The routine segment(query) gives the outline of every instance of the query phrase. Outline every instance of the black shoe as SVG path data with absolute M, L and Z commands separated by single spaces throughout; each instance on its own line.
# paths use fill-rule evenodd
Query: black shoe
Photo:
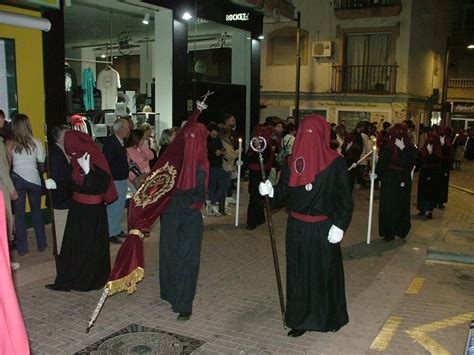
M 433 219 L 432 213 L 428 213 L 424 218 L 425 220 L 429 220 Z
M 385 241 L 391 241 L 395 239 L 395 237 L 393 236 L 387 236 L 383 238 Z
M 444 204 L 440 204 L 439 203 L 438 208 L 442 210 L 446 208 L 445 207 Z
M 128 235 L 124 232 L 122 231 L 117 235 L 116 236 L 116 237 L 121 238 L 126 238 L 127 236 Z
M 67 292 L 71 291 L 70 289 L 65 287 L 54 284 L 49 284 L 44 286 L 48 289 L 50 290 L 57 291 Z
M 306 334 L 306 330 L 291 329 L 288 333 L 287 335 L 290 337 L 299 337 L 303 335 L 305 332 Z
M 119 237 L 115 236 L 113 236 L 109 238 L 110 243 L 117 244 L 122 244 L 122 241 L 117 238 Z
M 177 316 L 177 320 L 180 321 L 186 321 L 190 319 L 192 312 L 182 312 Z
M 258 228 L 256 227 L 258 226 L 253 225 L 247 225 L 246 229 L 251 230 Z
M 42 252 L 47 249 L 47 246 L 44 246 L 37 249 L 39 250 L 37 251 Z
M 420 211 L 420 213 L 419 211 L 417 215 L 420 216 L 425 216 L 425 211 Z

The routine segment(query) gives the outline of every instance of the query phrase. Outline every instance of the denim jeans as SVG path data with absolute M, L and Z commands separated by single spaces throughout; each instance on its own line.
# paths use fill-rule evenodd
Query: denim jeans
M 35 231 L 37 250 L 44 250 L 47 246 L 44 223 L 43 216 L 41 210 L 41 203 L 42 187 L 38 185 L 29 182 L 18 175 L 13 173 L 12 178 L 15 188 L 19 196 L 17 200 L 13 201 L 15 220 L 15 232 L 17 244 L 17 251 L 19 254 L 23 254 L 29 251 L 27 235 L 25 206 L 26 204 L 26 196 L 28 196 L 33 226 Z
M 107 214 L 109 230 L 109 237 L 118 236 L 121 232 L 121 222 L 125 205 L 128 186 L 128 179 L 123 180 L 113 180 L 117 191 L 118 197 L 115 201 L 107 206 Z
M 208 190 L 208 198 L 212 204 L 216 204 L 224 197 L 227 190 L 229 188 L 231 175 L 230 172 L 225 172 L 222 167 L 210 167 L 209 183 Z

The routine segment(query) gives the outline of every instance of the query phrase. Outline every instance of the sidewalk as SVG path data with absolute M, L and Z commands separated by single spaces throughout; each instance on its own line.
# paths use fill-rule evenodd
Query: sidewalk
M 101 291 L 58 293 L 45 289 L 44 285 L 54 280 L 55 270 L 50 249 L 43 253 L 33 252 L 24 257 L 14 257 L 22 266 L 14 275 L 33 354 L 71 354 L 83 349 L 95 349 L 98 342 L 104 346 L 119 337 L 109 337 L 120 333 L 123 338 L 131 331 L 141 330 L 133 338 L 111 345 L 115 351 L 126 343 L 135 345 L 135 349 L 153 349 L 151 336 L 159 337 L 162 347 L 166 339 L 181 339 L 185 349 L 200 354 L 362 354 L 379 352 L 398 354 L 427 354 L 427 345 L 440 344 L 447 351 L 454 354 L 462 353 L 468 330 L 468 319 L 474 317 L 474 268 L 464 265 L 434 264 L 425 263 L 425 254 L 437 232 L 450 229 L 467 230 L 474 228 L 474 196 L 452 188 L 445 211 L 436 210 L 432 222 L 413 219 L 411 233 L 406 240 L 384 241 L 378 238 L 378 200 L 374 205 L 374 221 L 371 245 L 366 245 L 368 190 L 355 190 L 354 197 L 356 206 L 352 222 L 342 242 L 346 279 L 346 291 L 350 320 L 349 324 L 337 333 L 308 333 L 297 339 L 287 337 L 281 320 L 269 239 L 265 225 L 251 231 L 245 229 L 247 194 L 244 184 L 240 214 L 241 227 L 233 227 L 234 216 L 206 217 L 198 288 L 191 320 L 183 323 L 178 322 L 168 303 L 159 298 L 158 268 L 159 224 L 154 225 L 150 238 L 145 239 L 145 278 L 138 286 L 138 291 L 134 295 L 119 294 L 108 299 L 95 325 L 88 335 L 84 332 L 91 313 L 99 299 Z M 276 211 L 273 218 L 283 281 L 285 286 L 285 239 L 286 212 Z M 463 169 L 456 178 L 469 182 L 468 171 Z M 112 261 L 118 249 L 117 245 L 111 245 Z M 449 319 L 443 323 L 429 324 Z

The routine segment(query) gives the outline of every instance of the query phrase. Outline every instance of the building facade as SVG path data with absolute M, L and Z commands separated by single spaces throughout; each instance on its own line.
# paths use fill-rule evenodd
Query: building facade
M 344 122 L 349 130 L 361 119 L 380 123 L 384 121 L 397 122 L 410 119 L 417 125 L 429 123 L 433 106 L 441 102 L 447 42 L 453 17 L 455 1 L 434 0 L 335 0 L 331 2 L 320 0 L 296 0 L 292 3 L 301 14 L 301 66 L 300 85 L 301 89 L 300 116 L 310 112 L 317 112 L 325 116 L 328 121 L 337 123 Z M 295 22 L 269 21 L 264 26 L 265 41 L 262 46 L 261 99 L 262 108 L 261 117 L 274 115 L 285 117 L 292 114 L 295 106 L 296 60 L 295 40 L 296 36 Z

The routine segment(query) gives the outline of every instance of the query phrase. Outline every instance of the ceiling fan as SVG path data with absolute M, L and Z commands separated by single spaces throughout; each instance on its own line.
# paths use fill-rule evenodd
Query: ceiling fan
M 133 48 L 136 47 L 133 43 L 130 33 L 127 31 L 123 31 L 119 33 L 117 41 L 118 47 L 119 52 L 123 55 L 129 55 L 132 51 Z

